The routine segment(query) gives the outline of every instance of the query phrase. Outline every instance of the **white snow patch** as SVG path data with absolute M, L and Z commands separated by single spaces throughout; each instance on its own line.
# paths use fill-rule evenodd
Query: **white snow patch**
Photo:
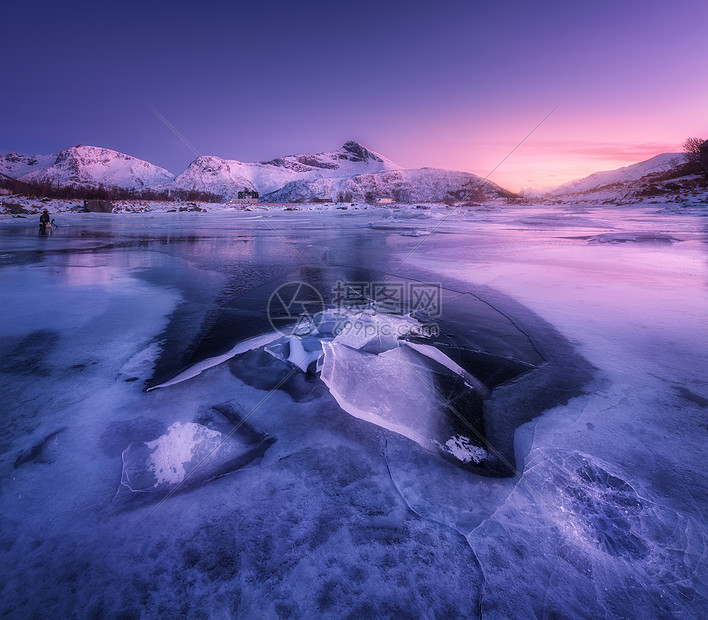
M 471 443 L 469 438 L 457 435 L 451 438 L 441 446 L 442 449 L 464 463 L 474 462 L 476 465 L 487 459 L 488 453 L 482 448 Z
M 196 423 L 185 423 L 175 422 L 168 430 L 167 434 L 151 442 L 146 442 L 146 446 L 152 451 L 150 469 L 154 472 L 155 480 L 155 488 L 163 484 L 171 485 L 180 483 L 189 472 L 184 467 L 194 460 L 195 456 L 199 456 L 204 443 L 212 444 L 222 438 L 222 434 Z

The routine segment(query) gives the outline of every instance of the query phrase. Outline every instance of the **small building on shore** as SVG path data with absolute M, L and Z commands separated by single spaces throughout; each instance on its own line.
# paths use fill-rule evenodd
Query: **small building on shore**
M 259 195 L 258 191 L 245 189 L 237 192 L 237 198 L 229 200 L 229 204 L 251 204 L 259 202 Z
M 376 203 L 379 204 L 389 204 L 393 202 L 394 202 L 392 197 L 390 196 L 378 196 L 376 199 Z

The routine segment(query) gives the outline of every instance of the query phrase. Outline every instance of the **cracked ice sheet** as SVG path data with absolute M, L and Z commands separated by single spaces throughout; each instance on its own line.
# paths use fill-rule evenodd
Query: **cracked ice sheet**
M 489 285 L 521 301 L 579 345 L 580 352 L 600 370 L 600 382 L 593 393 L 550 411 L 517 431 L 516 443 L 526 455 L 523 476 L 497 511 L 468 530 L 468 539 L 479 557 L 486 578 L 483 611 L 493 617 L 558 615 L 565 616 L 645 616 L 691 614 L 708 607 L 705 518 L 708 490 L 704 471 L 706 436 L 703 409 L 679 395 L 675 386 L 684 386 L 699 394 L 708 395 L 708 336 L 704 326 L 707 304 L 705 246 L 695 241 L 651 247 L 644 244 L 584 245 L 585 241 L 560 240 L 553 234 L 537 233 L 523 245 L 505 240 L 506 231 L 490 231 L 484 255 L 469 256 L 444 247 L 422 247 L 411 260 L 417 266 L 437 274 L 444 273 L 472 283 Z M 578 478 L 578 457 L 582 454 L 592 468 L 607 470 L 635 490 L 642 507 L 635 519 L 627 518 L 621 499 L 593 491 L 593 485 Z M 670 223 L 682 234 L 700 229 L 700 222 L 680 218 Z M 409 494 L 418 499 L 426 486 L 409 480 Z M 432 516 L 446 511 L 417 501 Z M 393 477 L 412 477 L 391 467 Z M 641 552 L 611 553 L 616 548 Z M 636 220 L 624 225 L 634 231 Z
M 705 486 L 702 480 L 705 411 L 673 391 L 674 381 L 702 395 L 698 350 L 703 331 L 697 330 L 695 293 L 706 287 L 702 261 L 674 260 L 692 247 L 683 241 L 665 249 L 666 284 L 644 287 L 644 301 L 658 297 L 640 326 L 642 299 L 634 303 L 634 274 L 628 290 L 610 281 L 632 265 L 639 276 L 665 264 L 651 259 L 654 250 L 598 246 L 578 251 L 585 241 L 550 241 L 546 230 L 498 234 L 515 215 L 504 213 L 460 223 L 478 231 L 468 255 L 452 254 L 470 281 L 489 282 L 527 303 L 580 344 L 609 380 L 589 395 L 548 413 L 518 433 L 519 454 L 528 453 L 528 479 L 544 499 L 514 480 L 481 478 L 434 458 L 409 441 L 390 436 L 385 446 L 367 424 L 342 413 L 325 399 L 299 404 L 279 392 L 249 418 L 276 428 L 280 437 L 261 465 L 168 501 L 159 511 L 139 510 L 110 514 L 105 509 L 117 485 L 121 451 L 107 458 L 102 438 L 120 424 L 136 420 L 154 433 L 139 440 L 152 441 L 176 420 L 190 422 L 201 405 L 233 398 L 249 410 L 261 401 L 263 392 L 243 387 L 225 368 L 209 370 L 196 381 L 145 395 L 137 383 L 122 383 L 121 367 L 132 368 L 136 338 L 141 352 L 161 329 L 177 295 L 129 280 L 105 306 L 69 305 L 58 285 L 35 297 L 45 305 L 34 314 L 40 322 L 55 310 L 82 318 L 66 330 L 52 359 L 73 360 L 70 342 L 97 361 L 97 365 L 69 371 L 65 366 L 22 395 L 17 419 L 25 419 L 25 405 L 34 406 L 38 416 L 64 417 L 81 424 L 62 440 L 56 465 L 26 465 L 3 480 L 0 548 L 7 559 L 2 586 L 3 608 L 25 617 L 51 611 L 56 615 L 179 615 L 187 611 L 213 616 L 414 615 L 509 617 L 559 610 L 585 617 L 654 617 L 663 610 L 656 590 L 663 587 L 676 615 L 699 617 L 705 609 L 705 535 Z M 601 491 L 602 470 L 628 484 L 643 507 L 624 524 L 616 519 L 616 507 L 633 501 L 629 490 Z M 666 337 L 677 345 L 656 347 L 648 357 L 640 347 L 657 341 L 656 321 L 667 324 Z M 600 523 L 603 503 L 610 517 L 608 536 L 593 538 L 591 525 Z M 32 268 L 18 282 L 46 285 L 56 278 L 37 279 L 42 268 Z M 580 475 L 578 456 L 587 459 L 597 475 Z M 686 331 L 663 312 L 688 319 Z M 593 297 L 609 288 L 617 303 Z M 611 250 L 604 262 L 588 252 Z M 431 265 L 443 275 L 452 263 Z M 623 316 L 625 298 L 633 316 Z M 565 253 L 548 247 L 568 244 Z M 572 515 L 559 520 L 560 507 Z M 111 342 L 120 344 L 113 360 Z
M 43 421 L 67 423 L 54 465 L 26 464 L 4 480 L 0 492 L 0 548 L 3 554 L 2 611 L 21 618 L 51 613 L 62 618 L 79 614 L 103 616 L 180 615 L 185 611 L 213 616 L 301 616 L 386 613 L 411 616 L 424 610 L 441 615 L 452 608 L 467 618 L 476 614 L 480 572 L 464 537 L 444 526 L 437 526 L 412 515 L 394 492 L 381 457 L 378 435 L 368 425 L 339 412 L 333 399 L 301 406 L 279 391 L 249 419 L 270 424 L 284 437 L 263 468 L 252 468 L 165 503 L 159 510 L 112 511 L 109 507 L 120 466 L 119 440 L 154 442 L 175 422 L 190 423 L 206 404 L 233 399 L 251 412 L 263 401 L 263 392 L 243 385 L 224 367 L 208 370 L 198 381 L 147 394 L 125 374 L 147 370 L 156 339 L 180 298 L 171 286 L 154 286 L 129 275 L 133 265 L 157 260 L 167 272 L 185 267 L 159 253 L 141 251 L 136 255 L 104 253 L 102 259 L 116 267 L 113 279 L 102 276 L 99 284 L 66 290 L 61 262 L 1 271 L 11 286 L 0 288 L 0 294 L 10 292 L 3 307 L 20 320 L 7 326 L 23 325 L 22 337 L 49 321 L 58 333 L 55 348 L 44 355 L 49 375 L 28 377 L 19 390 L 16 377 L 0 375 L 10 388 L 2 396 L 14 416 L 12 448 L 1 458 L 5 468 L 23 446 L 37 443 L 31 436 L 26 442 L 17 429 L 28 416 Z

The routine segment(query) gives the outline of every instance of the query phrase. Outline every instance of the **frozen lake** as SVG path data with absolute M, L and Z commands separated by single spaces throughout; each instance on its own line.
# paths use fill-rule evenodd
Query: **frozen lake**
M 121 616 L 256 617 L 705 617 L 708 612 L 708 481 L 705 474 L 708 432 L 708 209 L 646 206 L 540 208 L 367 210 L 217 214 L 63 215 L 50 235 L 39 236 L 34 221 L 0 216 L 0 407 L 5 421 L 0 432 L 1 612 L 11 617 Z M 340 283 L 400 290 L 409 304 L 416 285 L 439 291 L 439 312 L 420 308 L 403 322 L 436 326 L 434 335 L 345 339 L 319 327 L 304 337 L 285 313 L 273 310 L 273 294 L 294 281 L 311 287 L 313 310 L 330 310 Z M 368 325 L 386 312 L 369 304 L 363 313 Z

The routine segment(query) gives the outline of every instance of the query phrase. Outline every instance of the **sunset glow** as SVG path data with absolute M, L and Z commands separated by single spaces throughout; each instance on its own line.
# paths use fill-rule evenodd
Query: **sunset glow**
M 324 3 L 225 4 L 213 12 L 196 13 L 186 4 L 139 6 L 126 3 L 106 8 L 99 16 L 89 3 L 41 6 L 42 21 L 36 21 L 37 8 L 17 3 L 3 9 L 5 18 L 15 26 L 2 36 L 6 92 L 1 101 L 0 151 L 52 153 L 77 143 L 105 146 L 159 164 L 177 175 L 196 155 L 149 110 L 152 104 L 199 152 L 242 161 L 260 161 L 291 153 L 328 151 L 353 138 L 405 167 L 441 167 L 487 175 L 516 148 L 490 178 L 508 189 L 550 186 L 602 169 L 615 168 L 665 152 L 678 151 L 686 136 L 707 134 L 708 55 L 697 53 L 708 18 L 708 4 L 699 0 L 687 0 L 670 12 L 662 2 L 597 2 L 581 8 L 558 2 L 493 5 L 473 2 L 419 3 L 359 3 L 353 8 Z M 538 123 L 555 108 L 555 112 L 537 128 Z

